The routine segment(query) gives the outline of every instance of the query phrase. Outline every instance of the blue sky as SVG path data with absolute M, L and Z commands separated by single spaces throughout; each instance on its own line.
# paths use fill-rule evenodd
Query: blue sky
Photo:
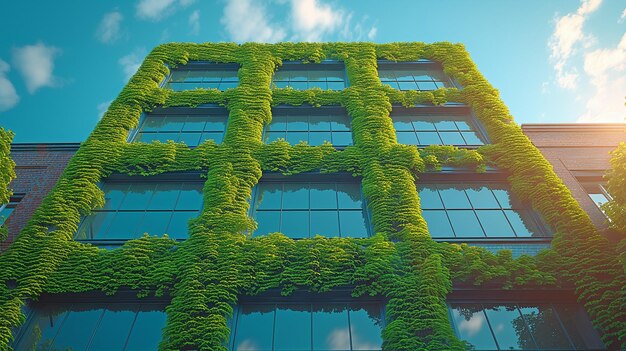
M 433 42 L 446 41 L 463 43 L 483 74 L 495 86 L 519 123 L 616 122 L 623 122 L 626 115 L 626 4 L 620 0 L 431 1 L 237 0 L 210 1 L 194 0 L 73 1 L 57 2 L 24 0 L 4 2 L 0 16 L 0 125 L 16 132 L 15 142 L 82 142 L 96 124 L 111 100 L 115 98 L 151 48 L 165 42 L 261 41 L 372 41 L 376 42 L 413 41 Z

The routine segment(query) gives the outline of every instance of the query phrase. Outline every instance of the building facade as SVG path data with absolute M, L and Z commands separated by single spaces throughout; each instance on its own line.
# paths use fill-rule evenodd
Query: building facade
M 461 44 L 381 43 L 284 44 L 166 44 L 155 48 L 69 163 L 62 176 L 9 249 L 0 258 L 0 336 L 0 348 L 54 350 L 337 350 L 616 350 L 625 347 L 624 273 L 609 242 L 600 233 L 546 160 L 513 121 L 494 90 L 479 73 Z

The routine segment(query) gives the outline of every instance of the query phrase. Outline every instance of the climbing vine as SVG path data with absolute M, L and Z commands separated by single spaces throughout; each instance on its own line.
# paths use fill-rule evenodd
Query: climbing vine
M 160 350 L 225 350 L 230 331 L 227 322 L 240 296 L 247 296 L 278 288 L 285 296 L 297 290 L 323 292 L 350 285 L 354 297 L 367 294 L 387 299 L 388 322 L 382 334 L 384 350 L 464 350 L 466 345 L 455 336 L 448 318 L 446 298 L 455 283 L 511 289 L 540 289 L 546 286 L 575 285 L 576 294 L 590 314 L 606 345 L 613 349 L 626 348 L 625 299 L 622 289 L 626 284 L 625 274 L 614 258 L 615 250 L 600 236 L 545 159 L 523 134 L 494 90 L 480 74 L 461 45 L 412 43 L 372 44 L 368 43 L 190 44 L 174 43 L 157 46 L 111 105 L 94 131 L 73 157 L 61 178 L 0 262 L 0 349 L 9 349 L 13 330 L 24 322 L 21 306 L 44 293 L 72 293 L 98 291 L 114 294 L 125 286 L 137 291 L 138 296 L 167 296 L 172 302 L 166 307 L 167 319 Z M 539 211 L 556 232 L 552 248 L 535 257 L 524 256 L 513 260 L 510 250 L 494 254 L 482 248 L 433 241 L 421 213 L 415 182 L 423 172 L 440 170 L 443 166 L 460 167 L 481 172 L 490 164 L 509 172 L 512 191 Z M 265 171 L 290 175 L 314 171 L 325 173 L 346 172 L 360 178 L 375 234 L 367 239 L 318 237 L 293 241 L 280 233 L 250 239 L 249 235 L 258 225 L 248 216 L 250 193 Z M 189 238 L 181 243 L 151 232 L 112 251 L 72 240 L 82 217 L 104 204 L 103 193 L 96 184 L 114 173 L 143 176 L 194 170 L 206 176 L 202 214 L 189 222 Z M 477 151 L 434 145 L 424 149 L 398 144 L 389 114 L 393 105 L 440 104 L 455 102 L 469 105 L 486 129 L 492 144 Z M 204 104 L 220 104 L 229 110 L 228 126 L 222 144 L 208 141 L 194 149 L 172 142 L 126 143 L 129 131 L 137 127 L 142 112 L 165 106 L 198 106 Z M 284 141 L 262 144 L 263 127 L 271 121 L 271 106 L 281 105 L 342 105 L 351 117 L 354 145 L 339 151 L 329 146 L 290 145 Z M 463 89 L 441 89 L 431 92 L 401 92 L 382 85 L 376 72 L 378 59 L 397 61 L 433 60 L 441 63 L 445 72 L 462 85 Z M 287 59 L 318 63 L 325 58 L 344 61 L 350 86 L 341 91 L 277 89 L 271 86 L 271 76 Z M 197 60 L 240 64 L 238 87 L 223 92 L 211 88 L 177 92 L 158 87 L 172 68 Z
M 14 134 L 10 131 L 0 127 L 0 206 L 9 203 L 12 192 L 9 188 L 9 184 L 16 176 L 14 168 L 15 164 L 10 155 L 10 147 Z M 0 242 L 6 240 L 8 235 L 8 230 L 4 225 L 0 225 Z

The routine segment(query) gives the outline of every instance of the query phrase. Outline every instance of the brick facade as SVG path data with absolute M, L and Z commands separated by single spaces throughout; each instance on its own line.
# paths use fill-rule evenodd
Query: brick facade
M 610 166 L 610 157 L 609 152 L 615 149 L 619 143 L 626 141 L 626 124 L 523 124 L 522 128 L 524 132 L 552 165 L 556 174 L 562 179 L 580 205 L 590 216 L 597 228 L 601 230 L 606 228 L 606 218 L 588 195 L 582 183 L 604 183 L 603 176 Z
M 0 245 L 0 251 L 5 250 L 26 224 L 49 191 L 53 188 L 71 158 L 79 147 L 79 143 L 73 144 L 13 144 L 11 148 L 11 155 L 17 165 L 15 169 L 17 177 L 10 186 L 14 194 L 21 199 L 7 221 L 7 226 L 9 233 L 8 240 Z

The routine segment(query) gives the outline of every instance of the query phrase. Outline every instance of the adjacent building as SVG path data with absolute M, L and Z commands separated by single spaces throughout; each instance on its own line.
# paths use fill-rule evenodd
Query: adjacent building
M 86 141 L 80 145 L 16 145 L 12 152 L 18 166 L 14 192 L 25 195 L 9 218 L 11 235 L 26 227 L 0 260 L 5 269 L 0 273 L 0 334 L 0 347 L 18 350 L 227 350 L 231 351 L 360 350 L 617 350 L 624 346 L 623 275 L 608 241 L 599 234 L 604 220 L 593 204 L 602 190 L 601 172 L 608 166 L 607 152 L 624 139 L 623 125 L 527 125 L 522 128 L 555 169 L 556 176 L 543 157 L 514 124 L 491 86 L 482 78 L 461 45 L 408 43 L 249 44 L 171 44 L 156 47 Z M 33 208 L 50 192 L 26 226 L 24 220 Z M 555 235 L 561 244 L 550 246 Z M 593 274 L 601 266 L 605 275 Z M 585 267 L 563 262 L 583 262 Z M 559 177 L 572 192 L 565 191 Z

